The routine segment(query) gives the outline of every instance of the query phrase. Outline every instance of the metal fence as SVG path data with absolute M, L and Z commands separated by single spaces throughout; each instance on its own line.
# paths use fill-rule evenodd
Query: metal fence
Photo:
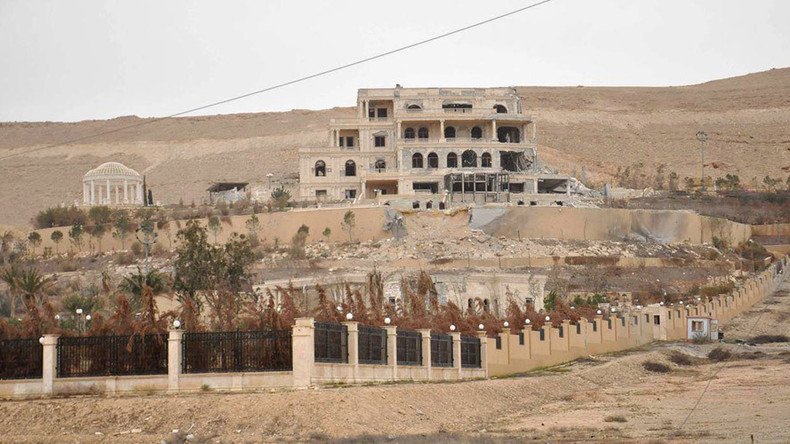
M 359 363 L 364 364 L 378 364 L 387 365 L 387 331 L 381 328 L 364 325 L 359 325 L 358 330 L 358 351 Z
M 269 330 L 267 331 L 241 331 L 225 332 L 185 333 L 182 342 L 182 368 L 184 373 L 238 372 L 253 371 L 287 371 L 292 370 L 292 359 L 291 330 Z
M 30 338 L 28 339 L 14 339 L 0 340 L 0 379 L 33 379 L 42 377 L 43 355 L 42 347 L 37 338 Z
M 431 333 L 431 365 L 437 367 L 453 367 L 453 341 L 450 335 L 438 333 Z
M 397 343 L 397 365 L 422 365 L 422 334 L 416 331 L 398 329 L 396 341 Z
M 338 363 L 348 363 L 348 335 L 347 326 L 341 324 L 325 323 L 316 322 L 314 325 L 314 356 L 315 362 Z
M 167 356 L 168 339 L 166 334 L 153 334 L 149 335 L 97 336 L 79 337 L 62 337 L 57 340 L 57 377 L 65 377 L 127 375 L 167 374 L 168 368 Z
M 461 335 L 461 366 L 464 368 L 481 368 L 481 345 L 480 338 L 476 337 Z

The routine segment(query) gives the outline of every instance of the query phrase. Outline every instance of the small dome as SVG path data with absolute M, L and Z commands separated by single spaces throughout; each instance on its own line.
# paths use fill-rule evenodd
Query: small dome
M 95 178 L 112 176 L 119 177 L 139 178 L 140 174 L 134 170 L 118 162 L 107 162 L 87 172 L 84 177 L 86 178 Z

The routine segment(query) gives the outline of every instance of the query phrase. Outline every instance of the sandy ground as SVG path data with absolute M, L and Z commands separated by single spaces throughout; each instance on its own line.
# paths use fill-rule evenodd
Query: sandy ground
M 706 150 L 707 171 L 714 177 L 736 172 L 745 184 L 768 175 L 785 178 L 790 170 L 790 156 L 786 128 L 790 118 L 790 68 L 784 68 L 692 86 L 662 88 L 518 87 L 526 111 L 538 121 L 539 154 L 542 161 L 564 172 L 581 176 L 583 169 L 589 179 L 605 178 L 619 168 L 644 162 L 643 174 L 652 174 L 661 162 L 682 176 L 695 176 L 699 170 L 696 132 L 703 127 L 711 137 Z M 81 177 L 85 172 L 105 161 L 120 161 L 146 175 L 156 200 L 165 203 L 200 201 L 211 181 L 247 181 L 257 186 L 267 183 L 266 174 L 273 173 L 275 181 L 296 179 L 299 148 L 320 146 L 326 142 L 329 119 L 354 116 L 351 107 L 327 110 L 189 117 L 172 119 L 117 132 L 77 144 L 28 152 L 41 147 L 139 123 L 143 120 L 135 117 L 72 123 L 0 123 L 0 158 L 16 152 L 22 155 L 0 160 L 0 224 L 25 224 L 42 208 L 81 199 Z
M 210 393 L 170 396 L 155 395 L 117 398 L 87 397 L 25 401 L 5 401 L 0 404 L 0 440 L 7 442 L 176 442 L 188 432 L 198 442 L 282 442 L 286 441 L 443 442 L 587 441 L 714 442 L 788 442 L 790 438 L 790 343 L 761 346 L 725 345 L 737 353 L 763 351 L 759 359 L 746 360 L 738 358 L 725 363 L 712 363 L 702 358 L 717 345 L 672 343 L 655 345 L 621 354 L 593 357 L 558 367 L 511 378 L 453 383 L 396 384 L 347 387 L 319 387 L 311 390 L 230 394 Z M 758 324 L 777 327 L 777 315 L 790 313 L 790 283 L 786 283 L 783 290 L 733 323 L 728 335 L 745 340 L 757 331 L 738 327 Z M 666 358 L 673 349 L 699 358 L 699 365 L 677 366 Z M 670 373 L 650 373 L 641 366 L 646 360 L 669 364 Z M 759 316 L 760 310 L 769 309 L 773 316 Z

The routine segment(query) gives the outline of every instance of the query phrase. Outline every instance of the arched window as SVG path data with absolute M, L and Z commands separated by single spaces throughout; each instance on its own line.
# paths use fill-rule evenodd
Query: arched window
M 507 113 L 507 109 L 505 106 L 498 104 L 494 106 L 494 108 L 496 111 L 496 113 Z
M 482 137 L 482 130 L 480 127 L 476 126 L 471 129 L 471 138 L 474 139 L 481 139 Z
M 345 176 L 356 176 L 356 165 L 354 161 L 352 160 L 348 160 L 345 164 Z
M 412 110 L 418 110 L 422 109 L 420 105 L 416 104 L 410 104 L 407 109 Z
M 458 166 L 458 158 L 456 153 L 452 152 L 447 155 L 447 167 L 450 168 L 457 168 Z
M 427 127 L 420 127 L 418 130 L 418 138 L 421 139 L 427 139 L 429 136 L 429 131 Z
M 322 177 L 326 176 L 326 165 L 324 161 L 320 160 L 315 163 L 314 169 L 316 178 L 317 177 Z
M 438 159 L 438 155 L 434 152 L 432 152 L 428 154 L 427 159 L 427 164 L 428 168 L 438 168 L 439 164 Z
M 379 172 L 380 172 L 386 169 L 386 163 L 384 159 L 377 159 L 374 165 L 374 168 Z
M 504 126 L 497 129 L 497 137 L 499 142 L 506 143 L 520 143 L 520 133 L 519 129 L 515 127 L 510 127 Z
M 423 157 L 421 153 L 414 153 L 412 157 L 412 168 L 423 168 Z
M 407 139 L 414 139 L 415 137 L 415 132 L 413 128 L 409 127 L 410 128 L 406 128 L 404 132 L 404 138 Z
M 449 126 L 445 128 L 444 133 L 444 137 L 447 138 L 455 138 L 456 136 L 456 130 L 453 126 Z
M 492 167 L 492 158 L 491 154 L 486 152 L 481 155 L 481 166 L 484 167 L 488 167 L 488 168 Z
M 477 167 L 477 154 L 471 150 L 467 150 L 462 153 L 462 167 L 466 168 L 471 167 Z

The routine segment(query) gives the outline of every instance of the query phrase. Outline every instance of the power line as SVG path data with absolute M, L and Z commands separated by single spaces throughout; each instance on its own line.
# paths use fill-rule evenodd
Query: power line
M 326 75 L 391 55 L 463 32 L 519 13 L 553 1 L 554 0 L 543 0 L 479 22 L 410 44 L 365 58 L 346 64 L 258 90 L 218 101 L 162 117 L 144 121 L 138 123 L 77 138 L 66 141 L 0 157 L 1 160 L 42 150 L 49 149 L 82 141 L 105 135 L 159 122 L 171 118 L 203 110 L 288 86 Z

